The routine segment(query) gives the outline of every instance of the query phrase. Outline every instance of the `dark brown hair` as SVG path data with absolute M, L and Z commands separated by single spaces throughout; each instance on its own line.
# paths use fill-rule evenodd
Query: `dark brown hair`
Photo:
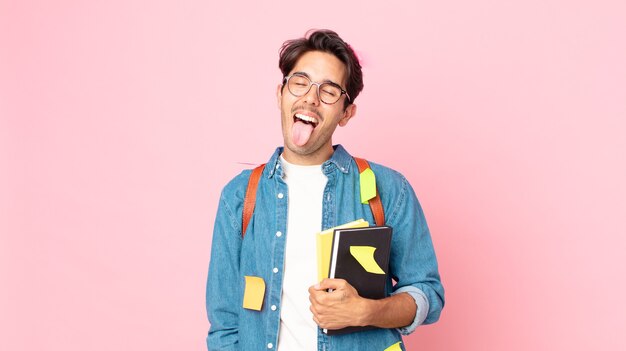
M 280 50 L 279 67 L 284 77 L 288 75 L 302 55 L 311 51 L 319 51 L 332 54 L 345 64 L 346 68 L 346 86 L 345 88 L 351 100 L 345 99 L 344 108 L 354 101 L 364 87 L 363 82 L 361 66 L 356 55 L 353 50 L 336 32 L 329 30 L 314 30 L 306 33 L 305 37 L 291 40 L 284 42 Z

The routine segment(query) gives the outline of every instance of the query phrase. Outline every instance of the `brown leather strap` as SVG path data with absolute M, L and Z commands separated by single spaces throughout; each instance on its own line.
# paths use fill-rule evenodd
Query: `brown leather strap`
M 381 200 L 379 194 L 378 189 L 376 189 L 376 196 L 368 201 L 375 220 L 377 226 L 383 226 L 385 223 L 384 211 Z M 361 173 L 368 168 L 370 168 L 369 163 L 365 159 L 354 157 L 354 161 L 355 160 L 359 169 L 359 173 Z
M 249 179 L 247 188 L 244 200 L 243 209 L 243 219 L 242 234 L 242 238 L 244 237 L 248 225 L 254 211 L 255 204 L 256 200 L 256 194 L 258 186 L 259 181 L 265 167 L 265 164 L 262 164 L 253 169 L 251 175 Z

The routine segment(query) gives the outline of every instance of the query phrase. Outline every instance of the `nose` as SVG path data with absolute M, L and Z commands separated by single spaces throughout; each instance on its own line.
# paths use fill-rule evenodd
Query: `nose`
M 319 91 L 319 84 L 312 83 L 310 87 L 309 86 L 309 90 L 304 96 L 304 101 L 312 105 L 319 106 L 321 101 L 320 102 Z

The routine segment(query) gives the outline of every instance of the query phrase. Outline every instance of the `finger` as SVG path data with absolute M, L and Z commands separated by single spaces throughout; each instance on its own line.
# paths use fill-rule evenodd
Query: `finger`
M 322 317 L 322 315 L 321 311 L 320 306 L 311 305 L 310 308 L 309 308 L 314 317 L 318 318 L 318 319 Z
M 323 303 L 324 300 L 328 294 L 326 291 L 313 291 L 309 296 L 309 300 L 311 303 L 318 304 Z
M 314 322 L 319 326 L 321 327 L 319 319 L 314 315 L 313 318 Z
M 337 279 L 325 278 L 324 280 L 314 287 L 316 287 L 316 290 L 323 290 L 332 289 L 334 290 L 342 288 L 346 286 L 347 282 L 343 279 Z
M 317 296 L 315 295 L 317 294 L 313 294 L 309 296 L 309 300 L 312 305 L 317 305 L 319 304 L 319 300 Z
M 341 289 L 337 289 L 325 294 L 324 298 L 325 298 L 324 302 L 327 304 L 332 304 L 337 302 L 342 303 L 349 297 L 346 290 Z

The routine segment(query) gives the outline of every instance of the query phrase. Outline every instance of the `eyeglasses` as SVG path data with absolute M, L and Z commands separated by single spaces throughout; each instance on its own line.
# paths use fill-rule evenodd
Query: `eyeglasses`
M 344 93 L 349 102 L 350 98 L 347 92 L 338 85 L 334 83 L 330 82 L 319 83 L 311 81 L 307 76 L 297 73 L 285 77 L 282 84 L 286 84 L 290 93 L 298 97 L 306 95 L 309 92 L 312 85 L 316 85 L 318 95 L 321 101 L 326 104 L 335 104 Z

